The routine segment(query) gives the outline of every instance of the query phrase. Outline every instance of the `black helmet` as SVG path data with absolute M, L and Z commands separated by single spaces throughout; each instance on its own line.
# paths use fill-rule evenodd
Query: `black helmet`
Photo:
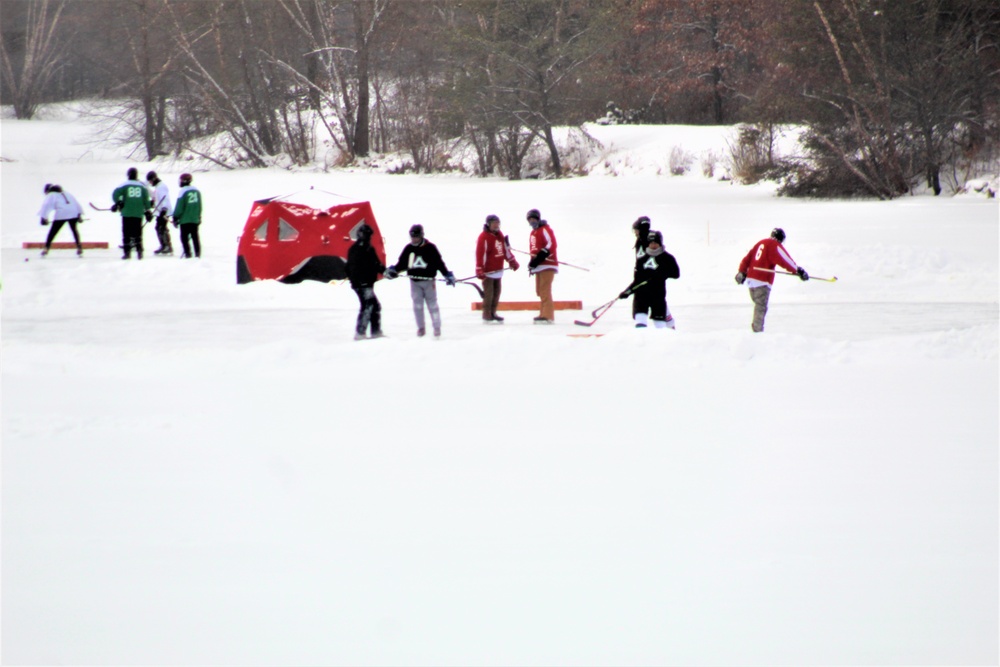
M 190 185 L 193 179 L 192 175 L 189 173 L 182 173 L 179 178 L 179 182 L 181 186 L 185 186 Z
M 414 224 L 409 230 L 409 234 L 411 238 L 424 238 L 424 230 L 422 224 Z
M 365 241 L 370 240 L 373 234 L 373 230 L 370 226 L 363 222 L 356 230 L 356 236 L 358 240 Z
M 662 247 L 663 243 L 663 240 L 661 232 L 652 230 L 648 233 L 647 244 L 656 243 Z
M 781 243 L 786 239 L 786 234 L 782 228 L 774 228 L 769 236 Z
M 138 172 L 136 168 L 132 167 L 127 170 L 127 179 L 132 180 L 136 180 L 138 176 Z
M 155 171 L 149 171 L 146 176 L 146 179 L 148 182 L 159 181 L 159 179 Z
M 60 186 L 56 184 L 46 184 L 44 187 L 44 193 L 47 194 L 51 192 L 63 192 Z
M 541 220 L 541 215 L 539 209 L 530 209 L 526 215 L 526 219 L 530 220 L 534 219 Z
M 488 225 L 492 222 L 500 222 L 500 218 L 497 215 L 493 214 L 489 214 L 486 218 L 486 224 Z

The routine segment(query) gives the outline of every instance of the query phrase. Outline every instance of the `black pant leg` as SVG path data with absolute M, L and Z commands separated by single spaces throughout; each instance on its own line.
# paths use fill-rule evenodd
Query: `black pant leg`
M 75 241 L 78 249 L 82 249 L 81 241 L 78 230 L 78 224 L 81 218 L 76 218 L 68 221 L 67 222 Z
M 49 230 L 45 244 L 45 249 L 49 250 L 54 239 L 61 228 L 65 222 L 64 220 L 56 220 L 51 223 L 50 232 Z
M 370 321 L 372 334 L 381 334 L 381 304 L 375 295 L 374 288 L 371 288 L 371 312 Z
M 135 249 L 138 253 L 142 253 L 141 238 L 142 219 L 137 217 L 122 217 L 123 235 L 123 249 L 126 256 L 131 254 L 132 249 Z
M 195 256 L 200 258 L 201 248 L 199 230 L 200 225 L 196 223 L 190 224 L 191 230 L 191 239 Z
M 371 309 L 369 305 L 369 300 L 366 294 L 372 288 L 368 287 L 355 287 L 354 290 L 359 300 L 359 312 L 356 324 L 356 333 L 359 335 L 364 335 L 371 319 Z
M 180 227 L 180 236 L 184 257 L 191 257 L 190 238 L 190 225 L 182 224 Z

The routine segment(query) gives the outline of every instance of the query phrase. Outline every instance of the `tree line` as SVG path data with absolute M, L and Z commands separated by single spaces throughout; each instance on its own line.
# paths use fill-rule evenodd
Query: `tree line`
M 426 172 L 452 168 L 450 153 L 457 141 L 472 148 L 476 174 L 522 178 L 530 151 L 543 151 L 547 173 L 559 178 L 571 170 L 554 128 L 592 121 L 640 123 L 741 124 L 739 139 L 732 148 L 733 169 L 742 181 L 776 177 L 790 195 L 897 197 L 922 183 L 934 191 L 1000 158 L 1000 4 L 993 0 L 378 0 L 3 0 L 0 36 L 0 94 L 18 118 L 31 119 L 43 103 L 84 98 L 114 100 L 107 113 L 147 159 L 190 151 L 225 167 L 272 165 L 278 156 L 297 165 L 313 161 L 317 146 L 328 146 L 329 164 L 347 164 L 375 153 L 403 152 L 411 169 Z M 774 128 L 793 124 L 804 128 L 805 156 L 781 157 L 773 153 Z

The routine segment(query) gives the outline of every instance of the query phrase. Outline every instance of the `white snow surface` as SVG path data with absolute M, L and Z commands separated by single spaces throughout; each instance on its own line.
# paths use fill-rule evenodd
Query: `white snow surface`
M 739 186 L 691 173 L 675 178 L 662 169 L 672 147 L 725 152 L 726 128 L 592 127 L 610 168 L 588 177 L 522 182 L 454 176 L 394 176 L 363 171 L 195 170 L 206 203 L 201 260 L 155 257 L 152 226 L 146 228 L 147 259 L 121 262 L 119 218 L 86 207 L 88 201 L 105 207 L 128 166 L 157 169 L 174 191 L 185 162 L 134 163 L 68 110 L 32 122 L 2 120 L 2 660 L 3 664 L 597 665 L 997 664 L 998 660 L 998 291 L 998 203 L 980 195 L 904 197 L 895 201 L 798 201 L 774 197 L 773 185 Z M 554 327 L 533 326 L 533 312 L 508 312 L 505 326 L 482 326 L 470 287 L 438 285 L 445 329 L 441 340 L 416 337 L 407 278 L 378 283 L 387 339 L 352 342 L 358 300 L 346 284 L 235 283 L 236 242 L 254 199 L 310 189 L 309 199 L 371 201 L 394 262 L 413 223 L 421 222 L 458 278 L 474 273 L 473 247 L 486 214 L 497 213 L 516 248 L 527 249 L 526 209 L 539 208 L 558 237 L 560 259 L 589 269 L 562 268 L 555 280 L 555 298 L 583 300 L 585 311 L 559 311 Z M 589 330 L 572 323 L 617 295 L 632 279 L 631 222 L 649 215 L 683 272 L 667 288 L 678 331 L 632 329 L 628 302 L 618 303 Z M 748 291 L 732 281 L 741 257 L 776 225 L 786 229 L 790 254 L 811 273 L 836 283 L 776 277 L 765 334 L 752 334 Z M 112 250 L 54 251 L 45 259 L 20 244 L 45 239 L 35 215 L 45 182 L 60 183 L 86 206 L 83 240 L 109 241 Z M 525 268 L 504 278 L 504 300 L 535 299 Z

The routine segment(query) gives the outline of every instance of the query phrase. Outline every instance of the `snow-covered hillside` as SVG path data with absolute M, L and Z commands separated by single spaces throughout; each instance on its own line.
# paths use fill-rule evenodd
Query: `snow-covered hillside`
M 980 196 L 908 197 L 896 201 L 806 202 L 776 198 L 770 185 L 746 187 L 705 177 L 697 166 L 680 178 L 661 170 L 675 145 L 695 156 L 725 150 L 726 132 L 717 128 L 593 127 L 607 168 L 585 178 L 515 182 L 454 176 L 393 176 L 363 171 L 195 170 L 206 204 L 202 260 L 149 257 L 123 263 L 117 250 L 55 251 L 46 259 L 20 245 L 45 238 L 36 216 L 44 183 L 58 182 L 80 200 L 105 206 L 130 165 L 158 171 L 172 187 L 188 163 L 132 163 L 66 112 L 45 121 L 0 121 L 0 245 L 2 249 L 2 662 L 9 664 L 742 664 L 995 664 L 998 660 L 998 459 L 1000 387 L 998 368 L 998 203 Z M 387 339 L 362 343 L 351 341 L 358 300 L 346 284 L 236 284 L 235 247 L 253 199 L 310 189 L 309 197 L 371 201 L 393 261 L 404 246 L 409 225 L 420 222 L 459 278 L 473 273 L 473 245 L 487 213 L 499 214 L 515 248 L 527 248 L 526 210 L 539 207 L 558 237 L 560 258 L 590 270 L 562 269 L 554 281 L 556 299 L 582 299 L 586 311 L 560 311 L 552 328 L 531 325 L 532 313 L 510 312 L 505 326 L 485 327 L 471 308 L 473 288 L 439 286 L 445 330 L 441 340 L 415 338 L 407 279 L 378 283 Z M 631 279 L 631 222 L 648 214 L 681 266 L 681 278 L 667 284 L 678 331 L 634 330 L 624 301 L 588 331 L 571 323 L 616 295 Z M 752 304 L 733 280 L 740 258 L 776 225 L 786 229 L 791 255 L 815 276 L 838 276 L 835 284 L 777 277 L 764 335 L 749 332 Z M 119 220 L 88 208 L 83 238 L 120 244 Z M 504 278 L 504 300 L 533 300 L 533 283 L 523 269 Z

